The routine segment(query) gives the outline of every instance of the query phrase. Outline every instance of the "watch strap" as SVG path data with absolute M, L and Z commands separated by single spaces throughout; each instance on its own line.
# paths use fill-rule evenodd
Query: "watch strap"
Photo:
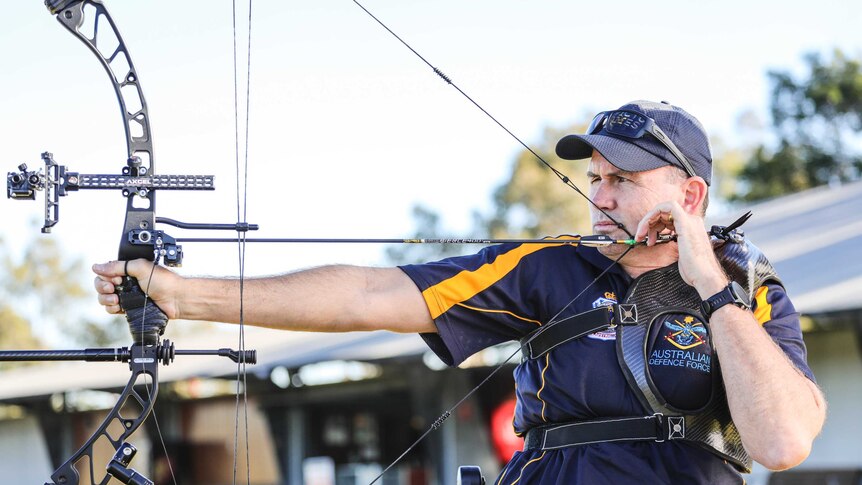
M 740 285 L 734 281 L 732 281 L 720 291 L 712 296 L 701 302 L 701 309 L 705 318 L 709 320 L 712 314 L 720 308 L 728 304 L 733 304 L 741 308 L 750 309 L 751 305 L 748 296 Z

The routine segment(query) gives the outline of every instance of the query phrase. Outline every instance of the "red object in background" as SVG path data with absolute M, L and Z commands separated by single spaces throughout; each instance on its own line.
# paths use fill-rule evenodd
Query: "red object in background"
M 516 435 L 513 428 L 513 420 L 516 402 L 515 398 L 511 398 L 504 401 L 495 408 L 491 415 L 491 433 L 493 445 L 498 457 L 502 463 L 508 462 L 511 458 L 515 451 L 523 450 L 524 440 Z

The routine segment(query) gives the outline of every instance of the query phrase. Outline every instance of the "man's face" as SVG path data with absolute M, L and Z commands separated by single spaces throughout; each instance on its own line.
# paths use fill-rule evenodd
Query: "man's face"
M 681 202 L 683 198 L 682 179 L 673 172 L 674 168 L 669 166 L 642 172 L 626 172 L 609 163 L 598 151 L 594 151 L 587 172 L 590 187 L 589 194 L 594 203 L 612 217 L 624 225 L 627 230 L 634 234 L 640 221 L 648 211 L 661 202 L 670 201 Z M 594 234 L 606 234 L 618 239 L 628 239 L 628 235 L 591 204 L 590 209 L 592 226 Z M 620 253 L 626 248 L 616 245 L 601 248 L 601 253 L 610 256 Z

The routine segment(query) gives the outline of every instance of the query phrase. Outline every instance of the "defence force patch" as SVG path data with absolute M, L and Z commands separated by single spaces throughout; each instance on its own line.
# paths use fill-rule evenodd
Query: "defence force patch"
M 713 394 L 714 356 L 708 325 L 697 312 L 686 309 L 670 309 L 655 316 L 650 324 L 646 349 L 650 385 L 656 393 L 673 408 L 685 411 L 700 409 L 708 404 Z

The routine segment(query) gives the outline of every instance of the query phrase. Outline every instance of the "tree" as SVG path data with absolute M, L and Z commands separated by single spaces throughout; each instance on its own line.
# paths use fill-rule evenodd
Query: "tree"
M 394 245 L 387 248 L 385 252 L 388 264 L 399 265 L 436 260 L 464 253 L 464 245 L 458 244 L 406 244 L 402 245 Z M 417 229 L 415 233 L 415 238 L 434 238 L 455 237 L 451 234 L 443 234 L 440 221 L 440 215 L 431 209 L 420 205 L 415 205 L 412 210 L 415 223 Z
M 494 207 L 491 214 L 485 215 L 474 212 L 473 235 L 463 237 L 490 238 L 530 238 L 568 234 L 590 233 L 588 203 L 563 183 L 531 153 L 525 149 L 520 152 L 513 162 L 509 177 L 493 191 Z M 556 142 L 566 134 L 584 132 L 585 124 L 565 129 L 546 128 L 542 139 L 533 149 L 545 160 L 572 180 L 582 190 L 587 190 L 586 171 L 586 161 L 572 161 L 559 159 L 555 153 Z M 410 245 L 393 247 L 386 249 L 386 258 L 390 264 L 402 264 L 429 261 L 464 253 L 464 245 L 447 244 L 443 245 Z M 416 237 L 435 238 L 451 236 L 442 233 L 440 215 L 426 207 L 414 206 L 413 213 L 417 228 Z
M 57 340 L 60 335 L 65 345 L 85 345 L 102 346 L 117 343 L 127 336 L 127 325 L 118 317 L 108 323 L 88 317 L 83 309 L 92 305 L 93 293 L 77 278 L 87 273 L 80 258 L 71 258 L 62 251 L 55 239 L 44 237 L 36 237 L 30 242 L 19 260 L 12 259 L 4 249 L 2 276 L 0 280 L 0 301 L 6 302 L 0 308 L 0 345 L 7 349 L 40 348 L 48 341 Z
M 769 73 L 771 84 L 771 107 L 772 127 L 778 143 L 772 148 L 762 145 L 755 149 L 751 158 L 740 174 L 745 186 L 743 193 L 735 198 L 751 201 L 773 197 L 829 183 L 854 181 L 862 178 L 862 155 L 858 150 L 862 125 L 862 61 L 848 57 L 837 49 L 829 60 L 825 60 L 815 53 L 804 57 L 808 73 L 798 80 L 788 71 L 773 71 Z
M 589 234 L 589 211 L 586 201 L 563 183 L 529 151 L 524 150 L 515 158 L 509 178 L 493 192 L 494 212 L 481 223 L 490 237 L 536 237 L 584 233 Z M 587 125 L 577 125 L 563 129 L 545 128 L 542 140 L 533 149 L 548 163 L 567 176 L 582 190 L 587 191 L 586 168 L 587 160 L 578 161 L 564 160 L 556 156 L 555 147 L 558 140 L 567 134 L 584 132 Z

